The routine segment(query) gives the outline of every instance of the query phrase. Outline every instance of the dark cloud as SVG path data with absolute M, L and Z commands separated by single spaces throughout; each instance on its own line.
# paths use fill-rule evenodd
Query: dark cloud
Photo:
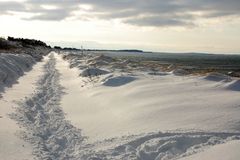
M 63 20 L 70 17 L 76 17 L 80 15 L 74 15 L 74 11 L 85 11 L 85 13 L 81 15 L 81 19 L 89 19 L 94 18 L 110 20 L 113 19 L 120 19 L 124 23 L 140 26 L 193 26 L 197 22 L 199 18 L 208 18 L 208 19 L 221 17 L 228 16 L 240 16 L 240 0 L 29 0 L 21 3 L 15 2 L 0 2 L 0 14 L 5 14 L 11 11 L 29 12 L 35 15 L 28 20 L 47 20 L 56 21 Z M 85 4 L 93 7 L 87 11 L 79 6 Z M 42 5 L 55 6 L 52 8 L 46 8 Z M 200 14 L 193 14 L 195 13 L 202 13 Z

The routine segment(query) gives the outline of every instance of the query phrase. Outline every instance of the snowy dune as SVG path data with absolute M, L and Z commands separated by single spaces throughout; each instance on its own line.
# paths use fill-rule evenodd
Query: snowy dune
M 235 160 L 239 159 L 240 155 L 239 149 L 240 145 L 240 142 L 238 141 L 232 141 L 230 142 L 226 142 L 228 143 L 218 145 L 211 148 L 210 149 L 203 152 L 198 153 L 191 156 L 180 159 L 181 160 L 202 160 L 204 159 L 209 160 L 213 159 L 222 160 Z
M 64 54 L 51 53 L 43 62 L 39 63 L 25 76 L 20 79 L 18 84 L 7 90 L 0 101 L 1 113 L 4 118 L 0 118 L 2 124 L 8 123 L 12 126 L 1 128 L 1 138 L 4 142 L 0 149 L 0 155 L 6 159 L 13 159 L 18 156 L 17 152 L 25 153 L 19 156 L 23 159 L 78 159 L 121 159 L 160 160 L 181 159 L 185 160 L 200 159 L 240 159 L 238 151 L 240 136 L 239 120 L 240 110 L 240 84 L 238 79 L 215 73 L 204 76 L 187 76 L 180 70 L 169 72 L 159 72 L 141 69 L 136 66 L 132 66 L 130 61 L 116 59 L 100 55 L 68 56 Z M 30 84 L 25 88 L 26 83 Z M 5 144 L 8 149 L 4 149 Z M 10 153 L 14 153 L 11 158 Z M 20 92 L 21 96 L 16 94 Z
M 0 53 L 0 92 L 4 90 L 4 87 L 8 87 L 15 83 L 18 78 L 24 74 L 24 72 L 29 71 L 35 62 L 34 58 L 29 55 L 25 54 L 8 54 Z
M 142 73 L 134 75 L 125 73 L 111 73 L 108 75 L 99 76 L 95 79 L 101 79 L 96 82 L 94 78 L 90 81 L 84 77 L 78 76 L 82 71 L 77 71 L 76 68 L 69 70 L 67 62 L 63 62 L 61 58 L 57 58 L 59 62 L 57 66 L 62 74 L 62 80 L 63 86 L 69 90 L 69 94 L 63 97 L 63 107 L 66 113 L 70 112 L 68 117 L 71 117 L 72 121 L 77 124 L 82 128 L 86 128 L 87 135 L 91 135 L 90 138 L 95 138 L 100 137 L 104 138 L 118 135 L 130 133 L 140 133 L 148 131 L 163 131 L 180 129 L 189 130 L 224 131 L 230 131 L 234 132 L 239 131 L 238 125 L 240 110 L 239 98 L 240 92 L 236 91 L 239 81 L 236 79 L 225 81 L 226 77 L 220 75 L 212 74 L 206 77 L 192 76 L 177 76 L 173 74 L 161 75 L 148 75 L 148 73 Z M 237 85 L 233 88 L 231 88 L 232 85 Z
M 224 142 L 232 137 L 234 132 L 238 137 L 239 127 L 239 122 L 240 106 L 239 102 L 240 92 L 238 92 L 239 80 L 235 79 L 231 79 L 222 75 L 213 73 L 205 77 L 195 76 L 183 76 L 177 71 L 170 73 L 149 74 L 149 72 L 143 73 L 130 73 L 114 71 L 94 77 L 87 78 L 80 75 L 86 68 L 83 61 L 74 60 L 70 59 L 70 66 L 77 67 L 69 70 L 69 64 L 58 57 L 57 67 L 62 75 L 61 83 L 66 89 L 68 94 L 63 97 L 62 102 L 63 109 L 66 113 L 66 118 L 70 120 L 74 125 L 82 129 L 84 135 L 87 136 L 89 141 L 94 142 L 105 141 L 110 138 L 120 137 L 127 141 L 124 147 L 131 146 L 131 141 L 135 141 L 140 144 L 131 147 L 133 151 L 126 151 L 119 153 L 119 157 L 114 158 L 127 159 L 131 157 L 142 159 L 162 159 L 157 157 L 162 154 L 162 158 L 169 156 L 170 159 L 187 155 L 187 152 L 195 152 L 194 149 L 190 151 L 185 150 L 179 151 L 183 148 L 178 148 L 173 144 L 168 146 L 170 153 L 158 151 L 159 147 L 163 145 L 159 139 L 169 138 L 169 143 L 173 141 L 179 143 L 184 143 L 181 139 L 162 136 L 159 132 L 173 132 L 173 137 L 181 135 L 186 138 L 186 144 L 190 150 L 200 144 L 203 146 L 210 144 L 209 140 L 204 141 L 204 137 L 210 135 L 210 139 L 217 137 L 217 141 L 212 143 L 212 145 Z M 193 136 L 198 138 L 196 145 L 193 139 L 192 145 L 187 142 L 193 138 L 187 134 L 190 133 L 195 135 Z M 109 141 L 107 145 L 117 146 L 121 138 L 116 138 L 119 140 L 113 140 L 112 145 Z M 143 136 L 143 140 L 131 139 L 135 136 Z M 226 134 L 221 139 L 218 135 L 225 132 L 230 134 Z M 179 153 L 171 153 L 171 149 L 177 149 Z M 104 66 L 100 69 L 110 70 L 108 66 Z M 152 153 L 144 147 L 151 148 Z M 141 156 L 136 152 L 144 152 Z M 98 149 L 107 144 L 103 143 Z M 155 138 L 147 138 L 152 135 Z M 131 137 L 129 140 L 125 136 Z M 96 65 L 92 68 L 97 68 Z

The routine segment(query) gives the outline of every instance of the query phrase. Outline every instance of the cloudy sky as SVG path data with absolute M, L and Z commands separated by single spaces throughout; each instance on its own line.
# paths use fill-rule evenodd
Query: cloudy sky
M 130 49 L 140 49 L 152 51 L 183 52 L 200 52 L 223 53 L 240 53 L 240 0 L 11 0 L 0 0 L 0 36 L 10 36 L 40 39 L 53 45 L 58 44 L 63 46 L 76 47 L 92 48 L 121 49 L 125 48 Z

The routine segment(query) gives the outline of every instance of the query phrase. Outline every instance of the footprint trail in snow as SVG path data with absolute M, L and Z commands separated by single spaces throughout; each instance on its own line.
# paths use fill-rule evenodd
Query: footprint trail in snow
M 63 94 L 63 89 L 59 83 L 60 74 L 55 68 L 55 64 L 56 62 L 53 54 L 49 55 L 49 60 L 44 66 L 44 76 L 39 80 L 38 85 L 37 92 L 32 95 L 32 97 L 26 98 L 24 102 L 19 102 L 19 107 L 16 108 L 16 113 L 9 115 L 14 119 L 22 126 L 25 127 L 25 132 L 21 134 L 22 138 L 27 141 L 31 143 L 34 149 L 33 154 L 40 159 L 74 159 L 75 150 L 81 149 L 75 146 L 80 146 L 84 138 L 81 135 L 81 131 L 73 126 L 65 119 L 64 114 L 60 107 L 60 101 Z

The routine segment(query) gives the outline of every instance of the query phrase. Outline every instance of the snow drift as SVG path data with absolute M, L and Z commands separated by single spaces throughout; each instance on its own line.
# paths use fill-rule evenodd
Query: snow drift
M 204 79 L 211 81 L 223 81 L 227 82 L 231 81 L 231 77 L 228 76 L 220 73 L 218 73 L 212 72 L 214 73 L 209 73 Z
M 176 70 L 172 71 L 173 74 L 177 76 L 184 76 L 189 74 L 190 73 L 183 69 L 174 69 Z
M 133 81 L 137 79 L 135 77 L 127 76 L 118 76 L 116 77 L 110 78 L 106 80 L 103 84 L 103 85 L 108 86 L 115 87 L 124 85 Z
M 240 80 L 234 80 L 234 81 L 230 83 L 227 87 L 227 89 L 234 91 L 240 91 Z
M 224 75 L 211 73 L 207 76 L 193 76 L 184 70 L 176 70 L 172 72 L 166 72 L 146 70 L 134 70 L 131 68 L 125 68 L 122 70 L 117 67 L 120 63 L 116 60 L 105 63 L 95 63 L 96 58 L 90 57 L 89 61 L 85 58 L 74 56 L 68 61 L 76 66 L 81 65 L 89 65 L 85 62 L 94 63 L 94 67 L 101 69 L 109 69 L 109 74 L 98 76 L 99 80 L 95 81 L 87 81 L 85 77 L 79 77 L 77 74 L 83 70 L 78 68 L 68 70 L 69 64 L 58 58 L 58 68 L 63 76 L 61 82 L 65 87 L 69 89 L 69 94 L 63 97 L 62 104 L 63 109 L 66 113 L 69 120 L 79 128 L 81 128 L 83 135 L 87 136 L 86 141 L 90 143 L 88 150 L 82 151 L 82 159 L 132 159 L 167 160 L 183 158 L 208 149 L 213 146 L 240 139 L 239 134 L 239 92 L 232 92 L 238 88 L 238 82 Z M 89 82 L 92 85 L 85 85 Z M 124 64 L 124 66 L 129 66 L 129 64 Z
M 84 69 L 80 74 L 80 76 L 85 77 L 89 77 L 103 75 L 109 73 L 108 71 L 102 69 L 94 68 L 87 68 L 89 69 Z
M 102 55 L 98 55 L 94 57 L 90 59 L 89 59 L 86 61 L 88 65 L 99 66 L 107 65 L 115 61 L 113 58 L 106 56 Z
M 10 86 L 14 83 L 15 83 L 18 78 L 24 74 L 24 72 L 29 71 L 34 63 L 35 63 L 35 61 L 32 57 L 32 56 L 25 54 L 8 54 L 0 53 L 0 90 L 4 90 L 2 89 L 6 86 Z
M 21 138 L 33 145 L 33 155 L 38 159 L 84 159 L 95 160 L 112 159 L 167 160 L 185 158 L 218 145 L 225 144 L 226 142 L 239 141 L 240 137 L 239 128 L 239 92 L 233 92 L 239 88 L 239 80 L 226 81 L 222 80 L 213 81 L 209 78 L 196 76 L 177 76 L 186 74 L 179 70 L 176 74 L 153 71 L 127 70 L 116 69 L 115 66 L 121 64 L 116 60 L 102 56 L 82 55 L 69 57 L 71 70 L 68 62 L 65 61 L 56 53 L 50 55 L 49 59 L 43 68 L 44 74 L 38 82 L 36 92 L 19 102 L 15 113 L 11 114 L 11 118 L 17 121 L 19 125 L 25 129 Z M 85 72 L 82 76 L 78 74 Z

